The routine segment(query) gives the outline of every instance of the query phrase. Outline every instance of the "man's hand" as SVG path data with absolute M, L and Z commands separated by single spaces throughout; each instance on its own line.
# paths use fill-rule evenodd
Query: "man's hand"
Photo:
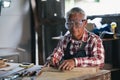
M 68 60 L 64 60 L 60 66 L 59 67 L 60 70 L 71 70 L 75 67 L 75 63 L 74 59 L 70 59 Z
M 44 66 L 47 67 L 51 67 L 49 66 L 54 67 L 58 67 L 59 65 L 59 60 L 57 58 L 51 57 L 51 59 L 50 59 L 46 62 Z

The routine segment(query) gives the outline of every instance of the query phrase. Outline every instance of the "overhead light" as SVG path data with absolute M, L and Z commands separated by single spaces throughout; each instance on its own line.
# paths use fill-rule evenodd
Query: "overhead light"
M 1 8 L 6 8 L 10 7 L 11 1 L 12 0 L 0 0 L 0 16 L 1 14 Z
M 48 1 L 46 0 L 40 0 L 43 1 Z
M 1 0 L 1 5 L 3 8 L 7 8 L 10 7 L 11 0 Z
M 58 2 L 60 2 L 60 0 L 55 0 Z

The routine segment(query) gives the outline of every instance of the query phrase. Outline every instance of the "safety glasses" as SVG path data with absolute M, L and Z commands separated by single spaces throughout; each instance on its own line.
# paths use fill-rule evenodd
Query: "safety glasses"
M 68 29 L 71 29 L 73 27 L 77 28 L 81 27 L 83 23 L 85 20 L 82 20 L 78 21 L 69 21 L 64 24 L 66 25 Z

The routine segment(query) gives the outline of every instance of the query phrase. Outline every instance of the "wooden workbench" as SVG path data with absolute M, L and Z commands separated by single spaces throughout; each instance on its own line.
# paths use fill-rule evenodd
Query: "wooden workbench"
M 31 72 L 33 70 L 38 70 L 38 73 L 40 69 L 40 74 L 39 74 L 35 76 L 31 76 L 19 77 L 15 80 L 31 80 L 29 79 L 38 80 L 111 80 L 111 72 L 108 70 L 101 70 L 97 67 L 77 67 L 70 71 L 61 71 L 57 69 L 51 68 L 53 67 L 48 67 L 42 68 L 42 66 L 35 66 L 30 69 L 28 69 L 26 70 Z M 19 71 L 20 70 L 24 70 L 22 69 L 24 68 L 16 67 L 20 65 L 15 63 L 10 63 L 12 64 L 8 64 L 12 66 L 10 66 L 4 69 L 5 70 L 7 71 L 0 71 L 1 73 L 0 77 L 9 76 L 9 75 Z M 2 68 L 1 70 L 3 70 Z M 0 80 L 2 80 L 1 78 Z M 9 69 L 11 70 L 8 70 Z
M 109 70 L 98 70 L 98 68 L 94 67 L 96 68 L 92 67 L 89 67 L 85 68 L 76 68 L 71 71 L 60 71 L 50 68 L 48 69 L 47 67 L 47 69 L 42 71 L 40 75 L 38 76 L 36 80 L 111 80 L 111 74 Z

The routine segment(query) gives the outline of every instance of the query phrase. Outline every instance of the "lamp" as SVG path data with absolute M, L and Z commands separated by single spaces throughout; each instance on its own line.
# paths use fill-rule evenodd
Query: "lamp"
M 11 1 L 12 0 L 0 0 L 0 15 L 1 13 L 2 6 L 4 8 L 6 8 L 10 7 Z

